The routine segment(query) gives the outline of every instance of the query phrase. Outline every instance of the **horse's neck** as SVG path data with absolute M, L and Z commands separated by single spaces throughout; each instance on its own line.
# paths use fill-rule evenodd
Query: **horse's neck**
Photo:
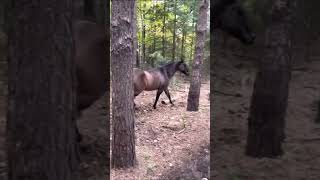
M 171 79 L 173 77 L 177 70 L 176 69 L 176 64 L 174 64 L 168 69 L 166 69 L 166 72 L 169 79 Z

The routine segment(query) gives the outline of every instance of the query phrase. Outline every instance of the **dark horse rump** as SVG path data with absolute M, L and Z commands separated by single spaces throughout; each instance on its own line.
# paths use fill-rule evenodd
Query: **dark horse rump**
M 107 38 L 103 27 L 93 22 L 88 21 L 84 20 L 80 20 L 75 22 L 74 26 L 75 48 L 76 77 L 77 79 L 77 94 L 78 100 L 77 107 L 80 112 L 88 107 L 100 97 L 103 95 L 106 90 L 107 86 L 107 65 L 106 42 Z
M 76 72 L 77 88 L 77 109 L 79 113 L 90 106 L 98 99 L 104 94 L 107 89 L 107 65 L 106 42 L 107 38 L 106 33 L 103 27 L 93 22 L 85 20 L 78 20 L 74 22 L 75 55 Z M 78 140 L 82 140 L 77 128 Z
M 157 90 L 157 93 L 155 102 L 153 106 L 155 110 L 156 109 L 156 105 L 159 98 L 162 92 L 166 92 L 165 93 L 169 99 L 170 103 L 173 105 L 168 88 L 170 80 L 174 75 L 176 71 L 178 71 L 188 76 L 189 74 L 188 68 L 186 64 L 182 61 L 178 61 L 180 62 L 171 62 L 167 64 L 160 67 L 145 71 L 139 69 L 135 69 L 134 72 L 134 94 L 135 96 L 139 95 L 142 91 L 150 91 Z

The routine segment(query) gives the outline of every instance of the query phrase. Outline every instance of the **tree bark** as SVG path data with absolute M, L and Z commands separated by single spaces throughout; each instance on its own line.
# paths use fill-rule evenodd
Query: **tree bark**
M 265 56 L 260 63 L 259 71 L 255 80 L 254 89 L 251 101 L 251 106 L 248 121 L 248 133 L 246 149 L 246 155 L 254 157 L 269 157 L 273 158 L 283 154 L 282 146 L 282 142 L 285 138 L 285 134 L 284 130 L 285 126 L 285 120 L 288 97 L 289 83 L 291 75 L 291 52 L 290 21 L 291 17 L 290 0 L 273 0 L 273 6 L 271 12 L 272 21 L 266 32 L 266 49 Z
M 181 60 L 182 60 L 186 59 L 184 57 L 184 46 L 185 40 L 186 32 L 183 28 L 182 32 L 184 33 L 182 33 L 181 48 Z
M 93 0 L 84 0 L 84 16 L 87 17 L 95 18 L 96 17 L 95 10 L 95 5 Z
M 144 10 L 142 10 L 141 5 L 141 0 L 140 3 L 140 8 L 142 12 L 141 13 L 142 32 L 142 60 L 145 64 L 146 62 L 146 48 L 145 43 L 146 45 L 145 41 L 146 33 L 144 21 L 145 17 L 144 14 Z M 145 2 L 144 1 L 143 8 L 147 7 L 146 6 Z
M 191 51 L 190 49 L 190 59 L 192 59 L 193 55 L 193 50 L 194 38 L 191 39 L 190 47 Z M 195 26 L 195 21 L 193 17 L 192 24 L 193 29 Z M 192 8 L 194 8 L 194 12 L 195 12 L 196 6 L 195 4 L 197 3 L 194 3 L 194 7 Z M 195 13 L 193 13 L 193 15 L 194 16 L 195 16 Z
M 176 9 L 177 4 L 176 0 L 174 0 L 174 20 L 173 24 L 174 22 L 173 29 L 173 42 L 172 57 L 172 61 L 175 61 L 175 57 L 176 45 L 176 13 L 177 9 L 176 11 L 177 7 Z
M 153 16 L 153 40 L 152 53 L 155 53 L 156 49 L 156 29 L 157 27 L 155 23 L 156 21 L 156 1 L 158 0 L 154 0 L 153 3 L 153 11 L 154 9 Z M 155 58 L 154 56 L 152 63 L 152 67 L 154 67 L 154 64 Z
M 192 72 L 192 78 L 189 90 L 188 98 L 187 111 L 198 111 L 201 83 L 201 72 L 204 50 L 205 41 L 205 37 L 207 29 L 207 16 L 209 0 L 201 0 L 199 8 L 199 13 L 196 31 L 196 44 L 194 60 Z
M 111 44 L 112 76 L 112 118 L 113 122 L 112 124 L 113 128 L 112 149 L 112 167 L 117 168 L 134 167 L 136 157 L 135 152 L 134 126 L 133 91 L 133 62 L 135 59 L 135 51 L 133 45 L 134 38 L 133 35 L 133 27 L 135 23 L 134 19 L 135 11 L 135 0 L 130 1 L 112 1 L 111 40 L 112 44 Z
M 135 57 L 134 65 L 137 67 L 141 66 L 140 65 L 140 61 L 138 51 L 138 46 L 137 31 L 137 24 L 135 23 L 133 24 L 133 28 L 134 44 L 134 48 L 136 56 Z M 135 14 L 134 18 L 134 22 L 137 22 L 137 17 Z M 134 8 L 135 10 L 136 8 L 136 3 Z
M 8 180 L 71 180 L 78 179 L 77 172 L 79 162 L 78 151 L 78 146 L 76 140 L 76 129 L 75 114 L 76 110 L 75 97 L 75 85 L 74 44 L 72 36 L 72 8 L 73 4 L 71 0 L 49 0 L 45 1 L 27 1 L 22 3 L 16 2 L 10 4 L 9 34 L 9 52 L 8 56 L 9 70 L 9 95 L 7 123 L 8 167 Z
M 165 30 L 166 26 L 166 0 L 164 0 L 163 4 L 164 3 L 163 7 L 164 5 L 163 10 L 163 21 L 162 34 L 163 32 L 162 39 L 162 57 L 166 58 L 165 57 L 165 47 L 166 49 L 165 44 L 165 34 L 166 30 L 165 32 L 166 28 Z

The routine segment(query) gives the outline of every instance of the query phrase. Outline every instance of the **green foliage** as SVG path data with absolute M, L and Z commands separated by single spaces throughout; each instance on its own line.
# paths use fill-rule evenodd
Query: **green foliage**
M 195 41 L 195 25 L 198 13 L 197 0 L 137 0 L 137 24 L 138 34 L 137 34 L 141 60 L 145 63 L 156 65 L 160 64 L 165 61 L 172 61 L 173 45 L 174 19 L 176 14 L 176 30 L 175 28 L 176 37 L 175 60 L 185 59 L 188 63 L 193 58 L 193 54 Z M 145 45 L 145 57 L 143 60 L 143 45 Z M 143 38 L 143 34 L 145 34 L 145 38 Z M 176 3 L 176 9 L 174 8 Z M 183 50 L 181 49 L 183 45 Z

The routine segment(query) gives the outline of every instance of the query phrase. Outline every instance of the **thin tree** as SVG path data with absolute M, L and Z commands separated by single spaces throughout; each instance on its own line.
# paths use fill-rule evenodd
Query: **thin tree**
M 272 0 L 272 7 L 270 16 L 271 20 L 271 24 L 266 31 L 266 49 L 265 54 L 260 63 L 259 71 L 255 81 L 248 121 L 248 133 L 246 149 L 246 154 L 253 157 L 270 157 L 272 158 L 283 154 L 282 143 L 285 137 L 284 131 L 285 125 L 285 120 L 288 98 L 289 83 L 291 75 L 291 49 L 290 25 L 291 23 L 291 4 L 294 1 L 286 0 Z
M 78 152 L 78 148 L 76 140 L 75 103 L 75 88 L 74 45 L 72 35 L 72 14 L 73 4 L 71 0 L 49 0 L 45 1 L 25 1 L 22 7 L 20 3 L 10 3 L 10 13 L 8 21 L 9 25 L 9 51 L 8 55 L 9 75 L 9 84 L 7 127 L 8 161 L 8 179 L 11 180 L 71 180 L 78 179 L 76 174 L 79 162 Z
M 137 24 L 135 23 L 133 25 L 134 44 L 134 49 L 136 53 L 136 57 L 134 63 L 136 67 L 140 67 L 140 59 L 138 48 L 139 50 L 138 45 L 137 30 Z M 137 17 L 135 14 L 134 18 L 134 22 L 138 22 L 137 21 Z M 135 6 L 136 8 L 136 3 Z
M 135 59 L 135 52 L 133 44 L 133 31 L 135 11 L 135 0 L 130 1 L 112 1 L 111 33 L 111 47 L 112 91 L 112 124 L 113 128 L 112 149 L 112 167 L 117 168 L 131 167 L 134 166 L 136 157 L 135 152 L 134 126 L 133 91 L 133 62 Z
M 155 23 L 156 21 L 156 16 L 157 18 L 156 11 L 157 13 L 156 6 L 157 0 L 154 0 L 153 3 L 153 15 L 152 19 L 153 23 L 153 38 L 152 53 L 155 53 L 156 49 L 156 34 L 157 24 Z M 154 67 L 156 58 L 155 56 L 151 58 L 151 66 Z
M 165 51 L 166 53 L 165 48 L 166 48 L 165 46 L 165 42 L 166 34 L 165 36 L 166 30 L 166 0 L 164 0 L 163 5 L 163 20 L 162 24 L 163 22 L 162 33 L 162 57 L 165 57 Z
M 196 30 L 196 42 L 194 60 L 192 72 L 192 78 L 189 90 L 188 98 L 187 111 L 198 111 L 201 83 L 201 72 L 203 60 L 205 41 L 205 37 L 207 29 L 207 19 L 209 0 L 201 0 L 200 2 L 199 9 L 199 13 Z
M 146 62 L 146 57 L 145 59 L 146 55 L 146 26 L 144 22 L 145 17 L 145 13 L 144 11 L 146 7 L 145 1 L 142 8 L 141 6 L 141 2 L 140 0 L 139 6 L 141 17 L 142 34 L 142 62 L 146 63 L 144 62 Z
M 95 18 L 96 16 L 95 9 L 95 5 L 93 0 L 84 0 L 84 16 L 86 17 Z
M 172 61 L 175 61 L 175 57 L 176 45 L 176 29 L 177 13 L 177 3 L 176 1 L 178 0 L 174 0 L 174 15 L 173 30 L 173 42 L 172 57 Z
M 181 46 L 181 50 L 180 54 L 181 56 L 181 60 L 182 60 L 186 59 L 184 57 L 184 47 L 186 34 L 186 30 L 182 27 L 182 35 Z
M 196 10 L 196 3 L 197 1 L 195 0 L 192 4 L 192 12 L 193 10 L 192 17 L 192 30 L 193 32 L 195 28 L 195 20 L 196 12 L 195 14 Z M 190 59 L 192 59 L 193 53 L 194 40 L 193 35 L 194 34 L 192 31 L 191 35 L 190 51 Z

